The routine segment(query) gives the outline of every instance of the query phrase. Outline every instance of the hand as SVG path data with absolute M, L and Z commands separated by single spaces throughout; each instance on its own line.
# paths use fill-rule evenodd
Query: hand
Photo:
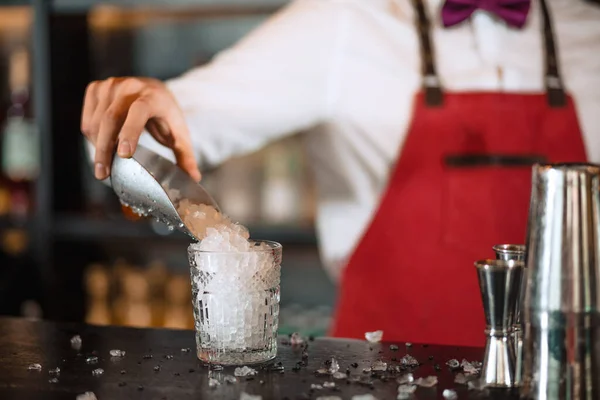
M 145 127 L 152 136 L 161 144 L 172 149 L 175 155 L 178 165 L 198 182 L 201 177 L 193 152 L 190 135 L 186 125 L 183 113 L 172 94 L 161 81 L 149 78 L 123 77 L 91 82 L 86 89 L 81 121 L 81 131 L 96 146 L 94 171 L 97 179 L 102 180 L 110 176 L 110 168 L 115 148 L 119 157 L 128 158 L 134 154 L 140 137 Z

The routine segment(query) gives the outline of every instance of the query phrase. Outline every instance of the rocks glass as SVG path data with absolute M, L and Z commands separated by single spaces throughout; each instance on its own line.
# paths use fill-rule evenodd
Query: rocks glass
M 198 358 L 206 363 L 228 365 L 243 365 L 264 362 L 275 358 L 277 351 L 277 336 L 280 294 L 280 278 L 282 247 L 279 243 L 268 241 L 251 241 L 251 250 L 243 252 L 237 251 L 214 252 L 201 250 L 198 242 L 189 246 L 188 251 L 191 272 L 192 298 L 195 322 L 197 353 Z

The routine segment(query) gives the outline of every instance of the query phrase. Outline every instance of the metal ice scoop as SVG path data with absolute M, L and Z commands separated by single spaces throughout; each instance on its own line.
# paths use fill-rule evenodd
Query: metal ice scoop
M 219 210 L 215 201 L 201 185 L 197 183 L 185 172 L 172 162 L 142 146 L 138 145 L 135 154 L 130 158 L 114 157 L 111 172 L 111 186 L 122 202 L 141 215 L 150 215 L 173 227 L 179 229 L 193 238 L 197 239 L 185 224 L 177 209 L 180 200 L 187 199 L 192 203 L 209 205 Z

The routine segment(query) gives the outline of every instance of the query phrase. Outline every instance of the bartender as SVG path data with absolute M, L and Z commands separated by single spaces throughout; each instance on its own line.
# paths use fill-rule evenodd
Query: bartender
M 130 158 L 139 142 L 174 160 L 195 179 L 200 180 L 199 165 L 216 165 L 231 157 L 259 149 L 267 143 L 300 131 L 305 132 L 319 193 L 317 223 L 322 257 L 330 275 L 339 283 L 339 296 L 332 334 L 336 336 L 363 338 L 366 331 L 383 330 L 386 340 L 459 345 L 482 345 L 485 323 L 473 261 L 490 255 L 492 244 L 525 242 L 532 164 L 539 162 L 600 162 L 600 6 L 584 0 L 348 0 L 344 1 L 295 0 L 230 49 L 219 54 L 212 62 L 165 83 L 150 78 L 113 78 L 88 85 L 82 115 L 82 131 L 94 146 L 95 175 L 99 180 L 109 177 L 112 154 Z

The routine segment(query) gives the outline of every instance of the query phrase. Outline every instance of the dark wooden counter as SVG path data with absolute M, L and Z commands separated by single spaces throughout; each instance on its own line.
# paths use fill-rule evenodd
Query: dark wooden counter
M 398 384 L 395 380 L 404 373 L 394 372 L 372 377 L 362 371 L 378 359 L 396 366 L 407 352 L 423 364 L 412 371 L 415 378 L 437 375 L 439 384 L 433 388 L 418 388 L 413 398 L 424 399 L 442 398 L 443 389 L 455 389 L 459 398 L 510 398 L 509 394 L 502 392 L 486 393 L 470 390 L 465 386 L 454 383 L 456 371 L 450 371 L 445 364 L 450 359 L 481 361 L 482 349 L 429 346 L 417 344 L 408 347 L 403 343 L 397 343 L 399 350 L 392 350 L 389 343 L 372 345 L 365 341 L 329 339 L 307 341 L 308 362 L 298 370 L 297 364 L 302 358 L 303 347 L 280 344 L 278 356 L 275 361 L 283 364 L 284 372 L 270 370 L 268 366 L 258 367 L 259 373 L 250 379 L 240 378 L 233 385 L 223 382 L 223 375 L 233 375 L 233 367 L 213 374 L 223 383 L 214 389 L 208 386 L 208 368 L 200 363 L 194 352 L 194 335 L 192 331 L 157 329 L 136 329 L 117 327 L 99 327 L 80 324 L 67 324 L 6 318 L 0 318 L 0 400 L 49 399 L 75 399 L 77 395 L 92 390 L 99 400 L 138 399 L 239 399 L 241 391 L 254 395 L 262 395 L 263 399 L 315 399 L 320 396 L 338 396 L 343 399 L 351 399 L 353 395 L 370 393 L 380 400 L 396 399 Z M 338 360 L 341 373 L 349 369 L 351 379 L 334 380 L 329 377 L 318 377 L 314 374 L 331 356 Z M 335 381 L 336 389 L 311 390 L 311 384 L 322 384 L 327 381 Z M 73 349 L 70 340 L 75 335 L 80 335 L 83 343 L 80 351 Z M 122 358 L 112 358 L 108 352 L 112 349 L 124 350 L 127 354 Z M 48 371 L 57 367 L 61 368 L 56 383 L 49 382 L 53 377 Z M 354 376 L 372 380 L 372 385 L 350 381 Z M 42 371 L 28 371 L 28 366 L 34 362 L 42 365 Z M 94 354 L 98 356 L 98 364 L 86 364 L 86 358 Z M 100 376 L 92 376 L 92 370 L 102 368 L 105 372 Z M 189 347 L 191 352 L 182 352 Z

